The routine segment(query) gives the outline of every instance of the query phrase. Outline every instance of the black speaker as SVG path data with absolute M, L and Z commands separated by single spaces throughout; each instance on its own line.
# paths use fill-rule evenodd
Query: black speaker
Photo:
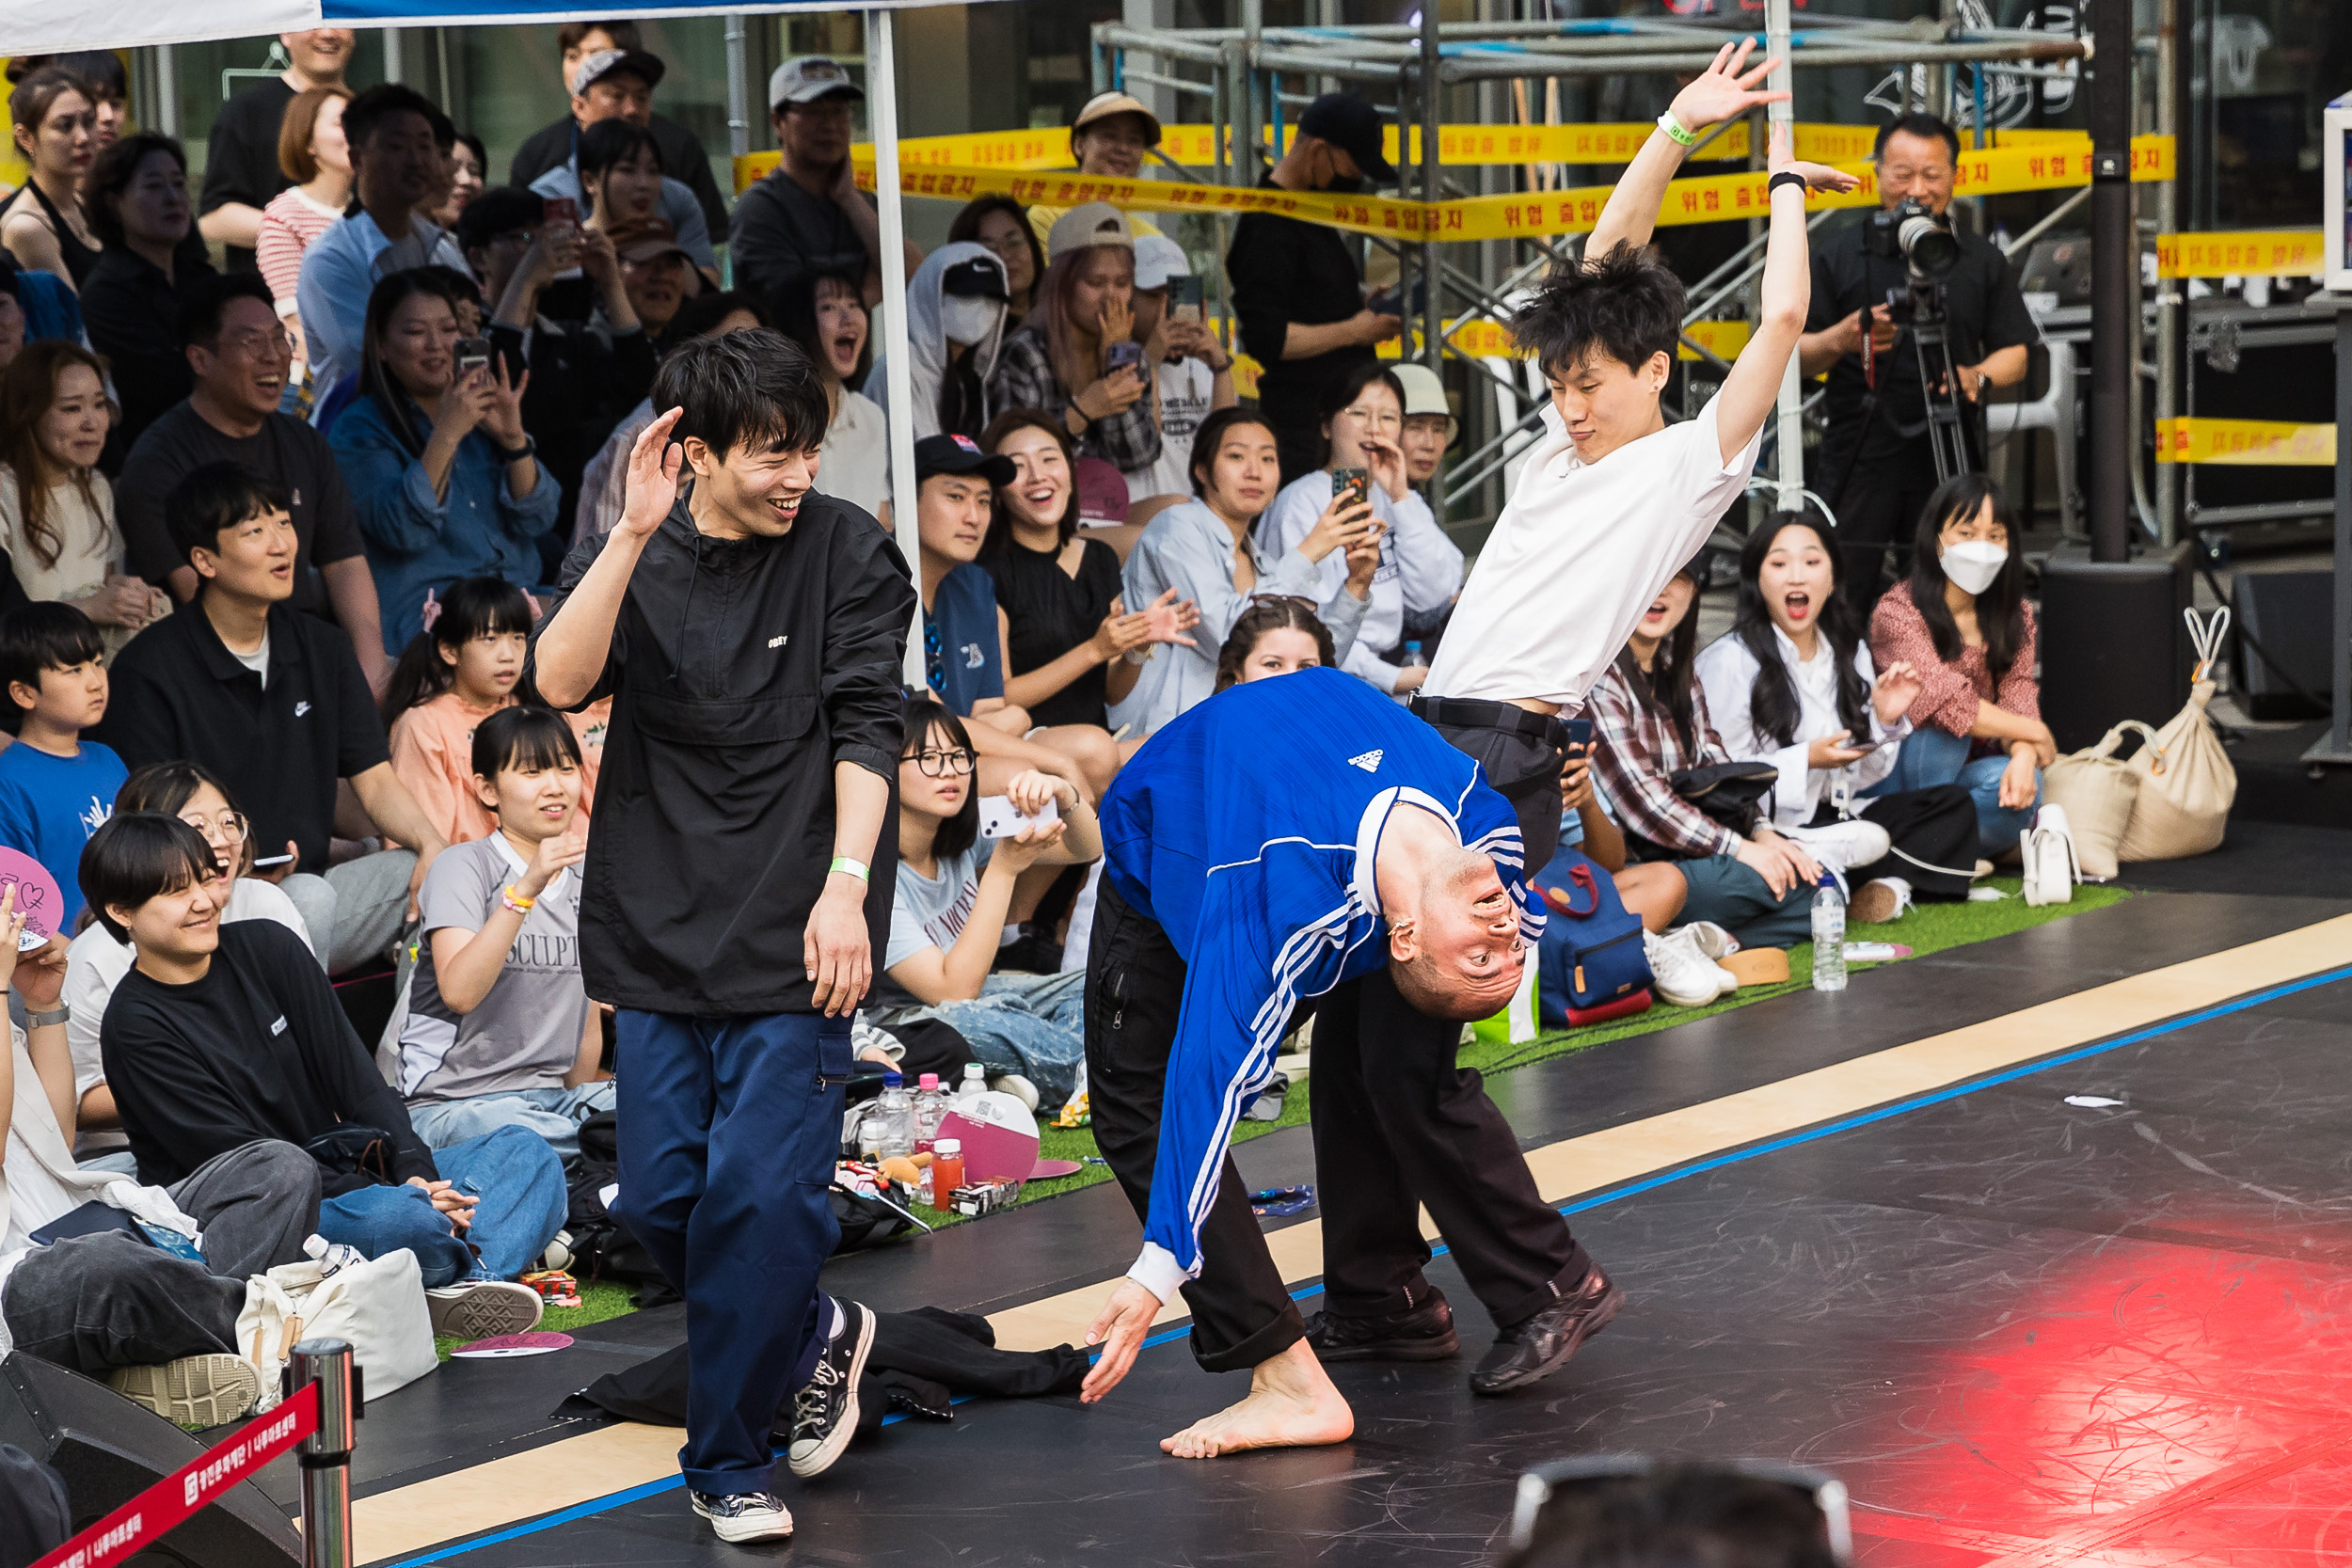
M 2062 545 L 2043 562 L 2039 626 L 2042 713 L 2062 752 L 2096 743 L 2115 722 L 2131 718 L 2160 727 L 2185 704 L 2194 655 L 2182 614 L 2192 603 L 2190 546 L 2184 544 L 2163 551 L 2152 550 L 2122 562 L 2093 562 L 2082 546 Z
M 86 1377 L 20 1352 L 0 1360 L 0 1442 L 12 1443 L 61 1473 L 68 1488 L 74 1531 L 84 1529 L 204 1451 L 204 1446 L 166 1419 Z M 301 1539 L 287 1516 L 248 1481 L 128 1560 L 122 1568 L 269 1568 L 301 1561 Z
M 2296 693 L 2292 682 L 2323 700 L 2330 693 L 2332 679 L 2328 657 L 2333 625 L 2332 573 L 2323 569 L 2269 572 L 2239 571 L 2233 576 L 2232 594 L 2237 636 L 2232 645 L 2232 686 L 2250 717 L 2262 721 L 2326 718 L 2328 709 Z M 2250 635 L 2269 657 L 2257 654 L 2247 639 Z

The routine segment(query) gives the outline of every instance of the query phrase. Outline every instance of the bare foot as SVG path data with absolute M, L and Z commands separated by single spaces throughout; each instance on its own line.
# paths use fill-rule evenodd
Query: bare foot
M 1251 1391 L 1247 1398 L 1161 1442 L 1163 1450 L 1176 1457 L 1202 1459 L 1260 1448 L 1328 1445 L 1345 1441 L 1353 1433 L 1353 1413 L 1304 1340 L 1253 1370 Z

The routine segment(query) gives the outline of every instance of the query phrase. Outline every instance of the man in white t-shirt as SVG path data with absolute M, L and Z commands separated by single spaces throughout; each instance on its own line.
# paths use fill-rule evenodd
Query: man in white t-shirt
M 1515 491 L 1472 568 L 1415 709 L 1485 767 L 1489 782 L 1518 808 L 1530 865 L 1546 864 L 1556 844 L 1565 732 L 1556 716 L 1572 711 L 1625 643 L 1644 608 L 1698 549 L 1745 486 L 1807 311 L 1810 286 L 1804 191 L 1853 188 L 1854 177 L 1792 159 L 1785 127 L 1773 135 L 1761 320 L 1715 397 L 1684 423 L 1667 425 L 1661 406 L 1687 301 L 1682 284 L 1646 245 L 1669 182 L 1703 128 L 1787 96 L 1756 90 L 1774 62 L 1747 67 L 1751 40 L 1724 47 L 1709 69 L 1682 88 L 1617 184 L 1585 246 L 1583 263 L 1557 271 L 1511 322 L 1516 342 L 1543 367 L 1552 396 Z
M 1156 463 L 1125 473 L 1132 506 L 1157 497 L 1192 497 L 1190 467 L 1194 434 L 1210 412 L 1236 404 L 1230 356 L 1200 320 L 1197 301 L 1183 309 L 1171 309 L 1170 301 L 1176 280 L 1193 276 L 1183 247 L 1163 235 L 1137 232 L 1135 239 L 1136 267 L 1134 304 L 1136 336 L 1158 354 L 1156 386 L 1161 448 Z

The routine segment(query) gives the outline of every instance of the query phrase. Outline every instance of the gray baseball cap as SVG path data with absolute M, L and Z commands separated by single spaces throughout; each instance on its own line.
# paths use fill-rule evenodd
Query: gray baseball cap
M 863 100 L 866 94 L 853 83 L 845 68 L 828 56 L 811 55 L 788 58 L 771 74 L 768 94 L 771 110 L 790 104 L 806 104 L 838 94 Z

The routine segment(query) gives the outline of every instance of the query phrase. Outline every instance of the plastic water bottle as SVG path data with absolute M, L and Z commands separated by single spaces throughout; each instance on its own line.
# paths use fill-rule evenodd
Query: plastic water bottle
M 954 1100 L 956 1103 L 987 1092 L 986 1071 L 983 1066 L 977 1062 L 968 1062 L 965 1068 L 963 1077 Z
M 932 1150 L 939 1127 L 951 1107 L 935 1073 L 923 1073 L 918 1080 L 918 1089 L 913 1099 L 914 1146 L 917 1153 Z
M 1834 876 L 1824 873 L 1810 908 L 1813 946 L 1812 986 L 1817 991 L 1833 992 L 1845 990 L 1848 983 L 1844 947 L 1846 902 Z
M 911 1156 L 914 1151 L 914 1118 L 913 1103 L 899 1074 L 894 1071 L 885 1075 L 882 1094 L 868 1111 L 860 1128 L 860 1149 L 871 1162 L 894 1156 Z
M 1417 641 L 1406 641 L 1404 645 L 1404 654 L 1400 663 L 1400 669 L 1428 669 L 1428 660 L 1422 652 L 1422 643 Z

